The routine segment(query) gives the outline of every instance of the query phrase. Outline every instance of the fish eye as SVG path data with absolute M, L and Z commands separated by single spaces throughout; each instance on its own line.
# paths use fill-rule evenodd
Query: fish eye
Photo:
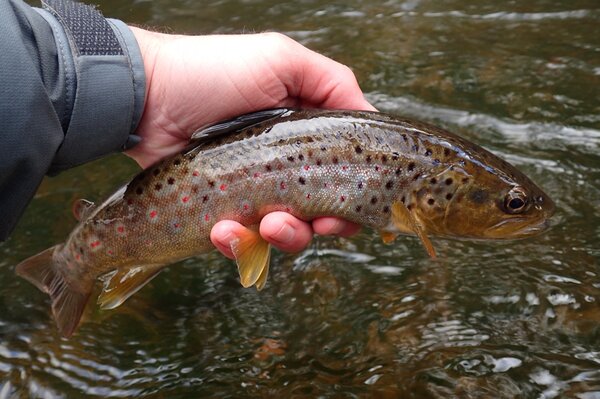
M 523 212 L 527 208 L 528 202 L 528 198 L 525 193 L 518 187 L 513 189 L 509 192 L 505 198 L 504 203 L 504 208 L 507 213 L 516 214 Z

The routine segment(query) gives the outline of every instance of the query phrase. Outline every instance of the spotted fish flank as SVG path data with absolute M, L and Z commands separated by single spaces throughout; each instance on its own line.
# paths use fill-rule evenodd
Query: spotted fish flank
M 535 184 L 509 164 L 483 149 L 457 136 L 430 125 L 373 112 L 278 109 L 263 111 L 226 121 L 198 132 L 187 149 L 148 168 L 98 206 L 81 200 L 73 210 L 81 220 L 65 242 L 28 259 L 17 266 L 17 273 L 51 296 L 53 313 L 62 334 L 69 337 L 76 328 L 95 282 L 100 276 L 105 284 L 98 300 L 102 308 L 112 308 L 119 305 L 154 277 L 168 264 L 211 250 L 210 230 L 218 220 L 233 220 L 253 228 L 232 244 L 242 284 L 260 289 L 266 284 L 269 269 L 270 247 L 255 230 L 263 216 L 272 211 L 286 211 L 305 221 L 324 216 L 337 216 L 377 230 L 385 243 L 391 243 L 398 234 L 417 235 L 432 258 L 436 253 L 428 236 L 500 239 L 526 237 L 543 231 L 554 208 L 552 201 Z

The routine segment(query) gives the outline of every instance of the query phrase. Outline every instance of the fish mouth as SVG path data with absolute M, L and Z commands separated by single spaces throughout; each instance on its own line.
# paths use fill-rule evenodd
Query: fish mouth
M 548 219 L 543 219 L 533 222 L 526 218 L 509 218 L 501 221 L 485 230 L 485 235 L 491 238 L 502 239 L 508 239 L 523 238 L 538 235 L 548 230 L 551 226 L 551 225 Z

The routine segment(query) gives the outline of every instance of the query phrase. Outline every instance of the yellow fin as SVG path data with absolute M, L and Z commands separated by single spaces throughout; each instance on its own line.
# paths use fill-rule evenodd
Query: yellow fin
M 86 219 L 96 208 L 96 205 L 92 202 L 84 199 L 80 199 L 73 202 L 72 208 L 72 212 L 76 220 L 79 221 Z
M 117 307 L 139 290 L 160 272 L 166 266 L 162 265 L 146 265 L 116 270 L 100 278 L 104 283 L 102 292 L 98 298 L 98 303 L 102 309 L 112 309 Z
M 426 234 L 423 227 L 414 215 L 413 216 L 403 203 L 395 202 L 392 206 L 392 219 L 395 225 L 402 226 L 409 225 L 413 231 L 421 241 L 427 252 L 431 258 L 435 259 L 436 255 L 434 247 Z
M 267 280 L 270 257 L 270 244 L 264 240 L 257 231 L 250 229 L 246 229 L 238 238 L 231 243 L 231 248 L 236 260 L 242 286 L 249 287 L 255 284 L 258 290 L 263 288 Z
M 396 238 L 399 235 L 396 233 L 385 231 L 380 231 L 379 233 L 382 240 L 385 244 L 389 244 L 393 242 Z

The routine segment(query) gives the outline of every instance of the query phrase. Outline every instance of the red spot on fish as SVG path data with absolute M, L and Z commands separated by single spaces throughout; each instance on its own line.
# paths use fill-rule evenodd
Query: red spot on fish
M 287 207 L 286 206 L 285 212 L 290 213 L 291 212 L 291 208 Z
M 344 202 L 345 200 L 345 196 L 340 196 L 340 202 Z
M 286 189 L 286 185 L 284 181 L 281 181 L 280 184 L 280 188 L 281 190 L 285 190 Z
M 342 170 L 346 171 L 347 170 L 347 166 L 345 164 L 343 167 L 342 165 Z
M 207 223 L 210 219 L 210 215 L 209 214 L 205 214 L 204 219 Z
M 192 175 L 197 177 L 200 174 L 198 170 L 194 170 L 192 174 Z
M 154 218 L 157 216 L 157 211 L 153 210 L 151 212 L 150 210 L 149 217 L 153 219 Z
M 253 177 L 255 178 L 259 178 L 260 177 L 260 173 L 256 172 L 257 173 L 254 173 Z
M 124 226 L 118 226 L 117 228 L 117 232 L 120 233 L 124 233 L 125 229 Z
M 249 205 L 247 204 L 243 204 L 243 210 L 248 210 L 249 209 Z
M 277 167 L 278 170 L 283 170 L 284 166 L 283 164 L 279 164 Z
M 310 193 L 306 195 L 306 199 L 310 199 L 311 198 L 311 194 Z
M 76 254 L 75 257 L 76 260 L 80 260 L 81 259 L 81 255 L 80 254 Z
M 128 199 L 127 202 L 128 205 L 132 205 L 133 204 L 133 200 L 132 199 Z
M 304 165 L 304 169 L 308 171 L 310 168 L 310 166 L 308 165 Z
M 107 254 L 109 255 L 113 255 L 113 251 L 111 250 L 107 250 Z
M 178 228 L 180 227 L 180 223 L 175 223 L 174 222 L 173 227 Z
M 219 188 L 221 191 L 225 191 L 227 189 L 227 185 L 225 184 L 221 184 Z
M 102 243 L 98 240 L 95 241 L 90 243 L 90 247 L 93 249 L 99 247 L 101 244 Z
M 181 199 L 183 203 L 187 203 L 190 199 L 190 197 L 189 196 L 185 196 Z

